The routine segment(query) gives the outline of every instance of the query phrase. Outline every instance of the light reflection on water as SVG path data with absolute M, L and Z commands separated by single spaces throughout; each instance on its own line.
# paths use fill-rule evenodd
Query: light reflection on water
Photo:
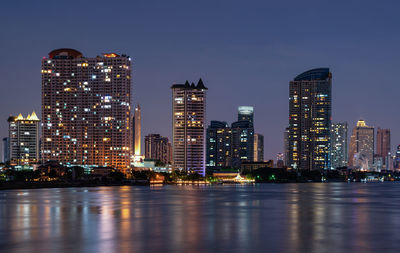
M 114 187 L 14 190 L 0 192 L 0 252 L 203 252 L 386 252 L 391 251 L 396 252 L 400 239 L 400 184 L 394 183 L 359 184 L 331 183 L 326 184 L 316 183 L 312 184 L 271 184 L 248 186 L 235 185 L 229 186 L 196 186 Z

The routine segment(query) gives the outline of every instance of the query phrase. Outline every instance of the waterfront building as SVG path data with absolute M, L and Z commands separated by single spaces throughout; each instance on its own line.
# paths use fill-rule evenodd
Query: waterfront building
M 134 141 L 133 139 L 134 145 L 134 155 L 136 156 L 140 156 L 141 154 L 141 109 L 139 104 L 135 109 L 134 112 L 134 121 L 133 119 L 134 125 L 134 129 L 133 127 L 134 133 Z
M 269 161 L 251 162 L 245 162 L 247 161 L 242 162 L 240 168 L 241 168 L 241 172 L 250 172 L 256 170 L 260 168 L 264 168 L 269 167 L 267 168 L 272 168 L 274 167 L 274 163 L 273 160 L 267 160 Z
M 382 163 L 383 167 L 391 167 L 386 165 L 390 164 L 389 163 L 388 158 L 390 157 L 391 147 L 391 140 L 390 129 L 384 129 L 378 128 L 377 130 L 376 141 L 376 156 L 381 157 L 382 157 Z
M 238 121 L 233 123 L 232 123 L 231 127 L 232 131 L 232 166 L 239 169 L 242 162 L 254 162 L 254 129 L 251 121 Z
M 331 115 L 331 97 L 332 75 L 328 68 L 320 68 L 307 71 L 297 76 L 290 82 L 289 89 L 289 167 L 302 170 L 318 170 L 331 168 L 330 159 L 330 137 Z
M 260 134 L 256 133 L 254 135 L 254 155 L 254 162 L 260 162 L 264 161 L 264 136 Z
M 170 153 L 170 143 L 167 137 L 164 137 L 159 134 L 150 134 L 146 136 L 145 137 L 145 158 L 148 159 L 158 160 L 159 161 L 166 165 L 171 163 L 170 156 L 169 151 Z
M 210 125 L 207 127 L 206 134 L 206 167 L 212 169 L 226 167 L 231 167 L 232 151 L 232 131 L 226 122 L 215 121 L 211 121 Z
M 11 165 L 30 165 L 39 162 L 39 127 L 40 121 L 35 112 L 33 112 L 25 118 L 20 113 L 17 117 L 11 116 L 8 118 L 9 128 L 9 143 L 8 143 L 9 156 L 8 160 L 10 161 Z
M 346 167 L 348 163 L 348 147 L 347 143 L 348 135 L 348 127 L 347 122 L 342 122 L 344 123 L 332 123 L 331 130 L 331 159 L 332 169 L 334 169 L 342 167 Z
M 285 166 L 289 166 L 290 162 L 289 147 L 289 129 L 290 128 L 286 127 L 284 133 L 284 154 L 283 152 L 284 158 L 284 164 Z
M 6 163 L 10 161 L 10 139 L 9 137 L 5 137 L 4 139 L 3 137 L 3 155 L 2 157 L 3 163 Z
M 368 170 L 373 167 L 374 157 L 374 127 L 367 126 L 364 120 L 358 120 L 356 127 L 353 128 L 352 134 L 350 138 L 349 159 L 349 167 L 357 168 L 363 170 Z
M 277 160 L 276 167 L 279 168 L 284 168 L 285 164 L 284 166 L 284 154 L 282 153 L 278 153 L 277 156 Z
M 183 170 L 189 172 L 195 172 L 205 176 L 205 125 L 204 127 L 206 116 L 206 91 L 207 89 L 204 85 L 202 80 L 200 79 L 196 86 L 194 83 L 190 84 L 187 80 L 184 84 L 176 84 L 172 85 L 172 98 L 173 106 L 172 110 L 173 126 L 173 165 L 175 169 Z
M 398 145 L 396 149 L 396 152 L 393 158 L 393 166 L 395 170 L 400 169 L 400 145 Z
M 131 60 L 128 56 L 108 53 L 92 58 L 84 57 L 82 53 L 73 49 L 59 49 L 51 51 L 48 57 L 42 58 L 42 115 L 43 119 L 42 136 L 43 161 L 55 160 L 65 165 L 101 166 L 125 169 L 129 166 L 132 153 L 131 106 Z

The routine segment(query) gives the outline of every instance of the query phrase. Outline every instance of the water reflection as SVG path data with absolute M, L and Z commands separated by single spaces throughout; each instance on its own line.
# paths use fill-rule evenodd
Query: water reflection
M 399 195 L 400 185 L 394 183 L 372 184 L 296 184 L 241 186 L 197 186 L 117 187 L 21 190 L 1 191 L 0 196 L 0 252 L 182 252 L 325 252 L 360 252 L 395 251 L 400 237 L 400 208 Z

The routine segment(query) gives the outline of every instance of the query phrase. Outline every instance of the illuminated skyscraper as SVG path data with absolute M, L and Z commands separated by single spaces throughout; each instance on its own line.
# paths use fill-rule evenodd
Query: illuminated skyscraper
M 146 136 L 145 137 L 145 158 L 148 159 L 153 159 L 158 160 L 165 164 L 169 164 L 171 163 L 170 156 L 169 151 L 170 153 L 170 147 L 169 149 L 170 144 L 168 139 L 167 137 L 163 137 L 158 134 L 150 134 Z
M 358 120 L 356 127 L 353 128 L 352 134 L 350 140 L 349 157 L 349 161 L 348 163 L 350 167 L 358 168 L 364 170 L 368 170 L 372 167 L 373 163 L 374 151 L 374 128 L 367 126 L 364 120 Z
M 331 130 L 331 160 L 332 168 L 335 169 L 341 167 L 346 167 L 348 163 L 348 152 L 347 143 L 348 129 L 347 122 L 343 122 L 345 123 L 332 123 Z
M 43 161 L 55 160 L 67 165 L 71 164 L 89 166 L 93 165 L 108 166 L 124 169 L 130 166 L 131 149 L 132 145 L 131 128 L 131 111 L 130 107 L 131 97 L 131 61 L 128 56 L 111 53 L 91 58 L 86 58 L 79 52 L 73 49 L 60 49 L 50 52 L 48 57 L 42 58 L 42 115 L 43 119 L 42 138 Z
M 207 168 L 213 168 L 220 167 L 218 168 L 226 167 L 230 167 L 232 160 L 232 129 L 228 126 L 226 122 L 215 121 L 211 121 L 211 122 L 207 129 L 206 140 L 206 164 Z
M 206 92 L 207 88 L 204 85 L 202 80 L 200 79 L 196 86 L 194 83 L 190 84 L 187 80 L 185 84 L 175 84 L 171 86 L 172 90 L 173 108 L 172 112 L 173 124 L 173 164 L 175 169 L 180 169 L 189 172 L 196 172 L 202 175 L 205 175 L 205 127 L 204 127 L 206 115 Z
M 330 137 L 331 115 L 331 95 L 332 75 L 328 68 L 320 68 L 307 71 L 297 76 L 294 80 L 290 82 L 289 97 L 289 167 L 304 170 L 312 170 L 331 169 L 330 158 Z
M 260 134 L 256 133 L 254 135 L 254 161 L 256 162 L 260 162 L 264 161 L 264 136 Z
M 12 116 L 8 118 L 9 126 L 9 160 L 12 165 L 27 165 L 39 162 L 39 125 L 40 121 L 34 112 L 25 118 L 20 114 L 16 117 Z
M 134 155 L 136 156 L 140 156 L 141 154 L 141 109 L 139 104 L 135 109 L 134 114 Z
M 380 157 L 382 157 L 383 164 L 386 168 L 386 166 L 388 163 L 388 158 L 391 151 L 390 129 L 384 129 L 378 128 L 377 130 L 377 134 L 376 139 L 377 137 L 376 150 L 376 155 Z
M 254 162 L 254 129 L 252 125 L 251 121 L 238 121 L 231 124 L 232 131 L 232 166 L 235 168 L 240 168 L 242 162 Z

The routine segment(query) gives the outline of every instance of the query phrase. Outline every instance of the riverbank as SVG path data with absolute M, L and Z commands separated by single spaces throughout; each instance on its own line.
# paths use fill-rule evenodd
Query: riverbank
M 72 182 L 54 181 L 37 181 L 17 182 L 13 181 L 7 182 L 0 182 L 0 190 L 23 189 L 28 189 L 51 188 L 58 188 L 81 187 L 88 187 L 111 186 L 147 186 L 151 184 L 146 180 L 133 180 L 131 181 L 112 182 L 92 181 L 76 181 Z

